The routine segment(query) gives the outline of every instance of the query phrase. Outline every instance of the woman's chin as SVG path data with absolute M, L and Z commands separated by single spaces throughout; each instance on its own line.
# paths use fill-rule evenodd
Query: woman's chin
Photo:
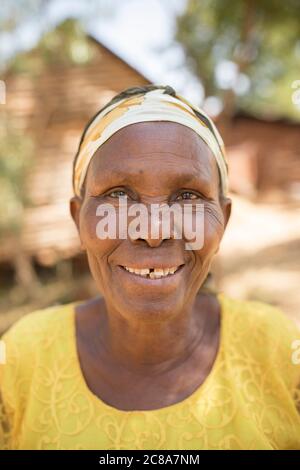
M 177 314 L 178 308 L 178 304 L 176 302 L 168 303 L 168 305 L 164 302 L 141 302 L 139 305 L 133 302 L 128 303 L 128 308 L 125 309 L 123 303 L 123 312 L 128 312 L 128 318 L 135 319 L 139 321 L 152 322 L 160 322 L 168 320 L 175 317 Z
M 185 304 L 185 293 L 183 289 L 167 293 L 158 293 L 155 295 L 150 292 L 137 293 L 139 292 L 128 292 L 123 288 L 116 290 L 114 295 L 113 302 L 118 311 L 132 319 L 135 318 L 138 320 L 150 321 L 162 321 L 176 316 L 182 309 Z
M 159 278 L 153 278 L 139 275 L 128 271 L 123 267 L 119 265 L 113 266 L 111 270 L 111 280 L 109 288 L 112 301 L 116 309 L 123 313 L 128 312 L 128 316 L 151 321 L 161 319 L 161 320 L 173 317 L 184 307 L 188 294 L 187 289 L 190 272 L 190 267 L 186 264 L 182 264 L 175 273 Z

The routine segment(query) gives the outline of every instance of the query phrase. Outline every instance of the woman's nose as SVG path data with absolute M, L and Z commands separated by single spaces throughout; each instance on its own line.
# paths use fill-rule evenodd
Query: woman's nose
M 153 215 L 149 210 L 147 220 L 142 220 L 140 230 L 135 231 L 129 230 L 129 237 L 132 243 L 135 243 L 144 241 L 151 247 L 159 247 L 164 240 L 174 239 L 174 231 L 172 221 L 172 217 L 166 215 L 166 212 L 162 212 L 158 214 Z
M 156 248 L 160 246 L 165 239 L 169 239 L 171 237 L 161 237 L 157 238 L 145 237 L 140 237 L 135 240 L 133 240 L 133 243 L 144 241 L 152 248 Z

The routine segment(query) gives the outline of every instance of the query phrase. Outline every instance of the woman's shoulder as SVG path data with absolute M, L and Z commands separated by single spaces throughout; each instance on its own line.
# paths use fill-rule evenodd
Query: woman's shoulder
M 22 342 L 33 343 L 42 339 L 46 336 L 49 337 L 56 333 L 56 330 L 63 330 L 64 328 L 63 323 L 65 323 L 74 309 L 74 303 L 70 303 L 65 305 L 56 305 L 46 308 L 33 311 L 25 315 L 15 322 L 3 335 L 1 339 L 5 342 L 17 342 L 19 346 Z
M 20 319 L 7 330 L 1 339 L 2 360 L 0 364 L 0 448 L 1 446 L 1 423 L 4 419 L 4 410 L 10 417 L 11 426 L 15 426 L 15 418 L 20 417 L 25 410 L 33 386 L 41 383 L 42 379 L 48 380 L 51 375 L 51 367 L 56 364 L 63 364 L 64 358 L 69 357 L 68 350 L 71 336 L 69 331 L 72 327 L 72 312 L 74 312 L 74 303 L 65 305 L 59 305 L 31 312 Z
M 33 370 L 36 364 L 50 361 L 53 356 L 58 357 L 60 352 L 65 353 L 69 338 L 71 337 L 72 319 L 75 304 L 71 303 L 66 305 L 57 305 L 43 309 L 37 310 L 27 314 L 13 324 L 1 337 L 1 343 L 5 358 L 2 372 L 0 369 L 0 374 L 11 375 L 19 374 L 23 375 Z
M 239 327 L 248 330 L 248 333 L 264 332 L 262 333 L 267 341 L 268 336 L 272 342 L 277 337 L 289 336 L 288 337 L 295 335 L 299 337 L 300 331 L 299 327 L 294 322 L 279 306 L 273 305 L 262 301 L 254 300 L 245 300 L 233 298 L 224 294 L 220 294 L 221 302 L 226 310 L 229 321 L 234 324 L 237 328 Z
M 254 364 L 261 364 L 265 369 L 269 367 L 278 372 L 288 382 L 295 380 L 299 382 L 300 378 L 300 329 L 287 315 L 281 308 L 261 301 L 253 300 L 246 300 L 234 299 L 223 294 L 220 297 L 224 309 L 226 326 L 224 332 L 226 344 L 229 351 L 235 351 L 236 357 L 242 355 Z

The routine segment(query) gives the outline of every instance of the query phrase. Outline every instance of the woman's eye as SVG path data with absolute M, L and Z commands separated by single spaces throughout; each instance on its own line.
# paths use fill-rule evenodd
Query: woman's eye
M 184 200 L 198 199 L 197 198 L 199 197 L 197 195 L 191 192 L 187 191 L 183 192 L 178 196 L 179 200 L 180 198 Z
M 121 190 L 113 190 L 115 191 L 111 191 L 108 195 L 111 197 L 116 198 L 121 197 L 125 197 L 127 195 L 125 191 Z

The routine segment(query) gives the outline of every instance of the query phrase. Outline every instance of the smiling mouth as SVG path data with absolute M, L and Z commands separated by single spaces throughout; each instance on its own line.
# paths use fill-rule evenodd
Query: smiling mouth
M 172 266 L 165 268 L 142 268 L 140 269 L 132 267 L 126 266 L 119 266 L 128 272 L 132 274 L 137 276 L 154 280 L 172 276 L 184 266 L 183 264 L 176 266 Z

